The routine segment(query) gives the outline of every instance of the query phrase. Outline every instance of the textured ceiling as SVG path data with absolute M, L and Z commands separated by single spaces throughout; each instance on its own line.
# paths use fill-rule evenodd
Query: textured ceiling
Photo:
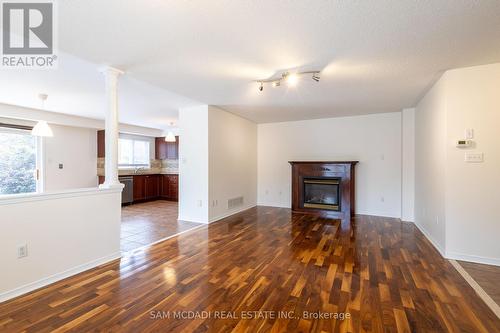
M 279 121 L 397 111 L 414 105 L 430 85 L 446 69 L 490 63 L 500 61 L 500 1 L 468 1 L 457 0 L 421 1 L 410 0 L 342 1 L 213 0 L 209 1 L 131 0 L 59 0 L 59 46 L 63 51 L 96 64 L 111 64 L 127 71 L 129 77 L 143 81 L 190 101 L 219 106 L 257 122 Z M 285 69 L 322 70 L 322 81 L 302 80 L 296 88 L 269 88 L 260 93 L 254 80 L 268 78 Z M 140 124 L 141 114 L 147 111 L 159 119 L 166 116 L 163 108 L 131 110 L 129 116 Z M 181 107 L 192 102 L 174 104 Z M 176 111 L 168 110 L 169 116 Z

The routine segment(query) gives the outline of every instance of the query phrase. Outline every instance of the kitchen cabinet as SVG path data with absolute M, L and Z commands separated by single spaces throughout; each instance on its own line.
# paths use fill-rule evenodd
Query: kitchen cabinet
M 176 142 L 165 142 L 165 138 L 163 137 L 159 137 L 155 138 L 155 158 L 160 160 L 163 159 L 178 159 L 179 155 L 179 138 L 180 137 L 176 136 Z
M 134 201 L 138 201 L 145 200 L 146 198 L 146 176 L 144 175 L 134 175 L 133 178 L 134 182 L 133 187 L 133 199 Z
M 160 196 L 159 185 L 160 176 L 158 175 L 146 175 L 145 178 L 145 199 L 149 200 L 150 199 L 154 199 L 159 197 Z
M 105 156 L 105 131 L 103 130 L 98 130 L 97 133 L 97 157 L 100 158 L 104 158 Z
M 166 175 L 162 175 L 161 186 L 161 197 L 165 199 L 174 201 L 178 201 L 178 175 L 170 174 Z
M 134 183 L 134 187 L 133 194 L 134 201 L 139 201 L 156 199 L 160 197 L 160 175 L 133 175 Z

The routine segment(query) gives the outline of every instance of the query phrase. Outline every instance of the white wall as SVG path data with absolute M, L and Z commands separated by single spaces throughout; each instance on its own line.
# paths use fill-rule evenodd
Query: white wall
M 443 255 L 445 251 L 445 197 L 446 129 L 446 114 L 445 81 L 442 77 L 419 103 L 416 108 L 415 135 L 416 144 L 415 149 L 415 222 L 426 235 L 438 248 Z
M 101 190 L 95 188 L 66 191 L 58 194 L 40 194 L 20 195 L 0 199 L 0 266 L 2 271 L 0 281 L 0 302 L 35 289 L 111 260 L 119 258 L 120 252 L 121 189 Z M 28 256 L 18 259 L 17 248 L 22 244 L 27 244 Z
M 445 73 L 420 102 L 416 110 L 416 188 L 415 195 L 416 223 L 448 258 L 458 259 L 500 265 L 500 248 L 498 241 L 500 230 L 500 212 L 498 208 L 500 193 L 500 145 L 497 126 L 500 122 L 500 95 L 497 90 L 500 85 L 500 64 L 488 65 L 451 70 Z M 455 146 L 456 140 L 465 138 L 465 132 L 468 127 L 474 130 L 474 145 L 467 149 L 460 149 Z M 467 151 L 484 153 L 484 163 L 465 163 L 464 158 Z
M 44 182 L 45 191 L 57 191 L 67 189 L 77 188 L 96 187 L 98 183 L 97 178 L 97 137 L 95 129 L 90 129 L 56 125 L 51 125 L 54 135 L 53 137 L 43 138 L 43 154 L 45 158 L 44 173 L 45 177 Z M 59 163 L 63 163 L 63 169 L 59 169 Z
M 257 124 L 213 106 L 209 106 L 209 183 L 210 221 L 214 221 L 245 209 L 255 206 L 257 197 Z M 228 200 L 240 196 L 244 198 L 243 205 L 232 209 L 228 209 Z
M 401 217 L 401 113 L 386 113 L 373 115 L 263 124 L 258 124 L 258 204 L 283 207 L 291 207 L 291 169 L 288 161 L 295 160 L 356 160 L 360 162 L 356 167 L 356 213 L 373 215 L 397 217 Z
M 447 107 L 446 178 L 447 185 L 446 210 L 447 232 L 446 236 L 447 256 L 454 258 L 500 265 L 500 212 L 499 208 L 500 198 L 500 137 L 498 128 L 500 124 L 500 63 L 453 70 L 446 72 Z M 455 148 L 454 141 L 465 137 L 465 128 L 473 128 L 475 146 L 470 151 L 484 153 L 484 163 L 464 163 L 464 150 Z
M 414 222 L 415 178 L 415 108 L 402 110 L 402 187 L 401 191 L 402 195 L 402 199 L 401 220 L 409 222 Z
M 208 144 L 208 106 L 205 105 L 196 107 L 179 109 L 179 126 L 182 139 L 179 143 L 179 218 L 180 220 L 204 223 L 208 223 L 209 219 L 209 167 Z

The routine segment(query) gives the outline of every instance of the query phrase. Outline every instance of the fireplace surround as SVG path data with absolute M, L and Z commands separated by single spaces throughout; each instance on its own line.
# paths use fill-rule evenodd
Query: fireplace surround
M 355 175 L 354 168 L 358 161 L 290 161 L 292 168 L 292 210 L 296 212 L 319 215 L 325 217 L 349 220 L 354 213 L 355 201 L 354 191 L 355 179 Z

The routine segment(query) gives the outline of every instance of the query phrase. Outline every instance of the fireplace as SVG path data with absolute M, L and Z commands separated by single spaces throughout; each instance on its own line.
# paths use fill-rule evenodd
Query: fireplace
M 303 185 L 304 190 L 303 201 L 303 207 L 307 208 L 328 209 L 326 210 L 340 211 L 340 178 L 332 178 L 323 177 L 319 178 L 303 178 Z
M 354 169 L 357 161 L 338 161 L 332 162 L 300 161 L 291 161 L 292 169 L 292 210 L 295 212 L 319 215 L 323 217 L 334 218 L 345 220 L 349 220 L 354 213 L 355 198 L 354 193 L 355 176 Z

